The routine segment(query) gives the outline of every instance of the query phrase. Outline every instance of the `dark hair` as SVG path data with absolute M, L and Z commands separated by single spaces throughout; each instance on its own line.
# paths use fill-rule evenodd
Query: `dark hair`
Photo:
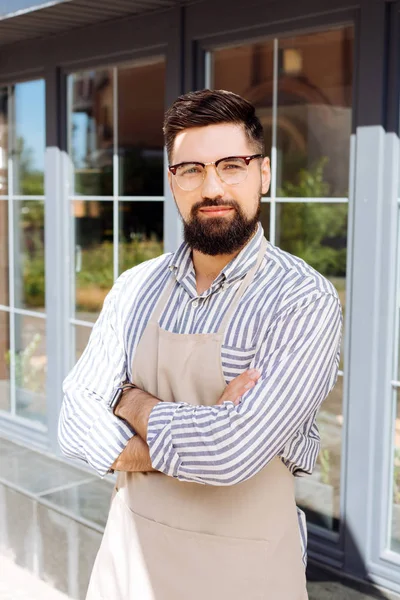
M 171 162 L 174 142 L 176 137 L 181 131 L 191 128 L 218 124 L 229 123 L 241 125 L 247 138 L 256 148 L 257 152 L 264 153 L 264 142 L 263 129 L 252 104 L 240 96 L 230 91 L 205 89 L 198 91 L 190 92 L 177 98 L 165 114 L 164 125 L 163 129 L 169 162 Z

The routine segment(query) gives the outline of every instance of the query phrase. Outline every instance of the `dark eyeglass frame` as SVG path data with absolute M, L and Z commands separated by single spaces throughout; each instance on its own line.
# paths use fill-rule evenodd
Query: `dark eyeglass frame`
M 169 171 L 175 176 L 178 168 L 184 165 L 199 165 L 205 168 L 206 166 L 213 165 L 217 169 L 218 166 L 222 161 L 236 159 L 240 159 L 244 160 L 247 167 L 253 159 L 259 158 L 263 158 L 265 156 L 262 154 L 255 154 L 248 156 L 230 156 L 221 158 L 214 162 L 205 163 L 197 161 L 186 161 L 173 165 L 168 166 Z

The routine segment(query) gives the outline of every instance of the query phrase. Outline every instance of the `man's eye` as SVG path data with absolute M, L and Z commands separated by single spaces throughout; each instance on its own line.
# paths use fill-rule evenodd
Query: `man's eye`
M 183 176 L 188 175 L 195 175 L 201 173 L 201 168 L 197 166 L 190 166 L 192 167 L 183 168 L 179 174 Z
M 241 170 L 245 167 L 240 163 L 233 162 L 231 163 L 224 163 L 223 166 L 223 170 Z

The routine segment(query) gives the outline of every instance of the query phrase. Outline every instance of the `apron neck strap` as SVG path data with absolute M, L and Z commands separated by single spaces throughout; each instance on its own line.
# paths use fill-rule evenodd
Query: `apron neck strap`
M 225 315 L 220 325 L 218 332 L 219 334 L 223 334 L 225 330 L 227 325 L 234 313 L 241 299 L 247 288 L 252 281 L 261 264 L 264 257 L 267 246 L 267 241 L 265 237 L 263 237 L 260 247 L 255 265 L 248 271 L 241 284 L 237 292 L 231 305 Z
M 171 275 L 167 281 L 166 285 L 159 299 L 151 316 L 149 320 L 150 323 L 158 323 L 159 320 L 168 300 L 171 295 L 176 282 L 175 276 L 171 272 Z

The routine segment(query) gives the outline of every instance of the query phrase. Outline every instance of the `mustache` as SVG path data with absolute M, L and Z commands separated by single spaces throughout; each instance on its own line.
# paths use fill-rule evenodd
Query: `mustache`
M 192 215 L 196 214 L 203 208 L 209 207 L 224 206 L 232 208 L 238 210 L 239 206 L 237 202 L 233 200 L 226 200 L 226 201 L 215 199 L 205 199 L 205 200 L 198 202 L 194 204 L 191 210 Z

